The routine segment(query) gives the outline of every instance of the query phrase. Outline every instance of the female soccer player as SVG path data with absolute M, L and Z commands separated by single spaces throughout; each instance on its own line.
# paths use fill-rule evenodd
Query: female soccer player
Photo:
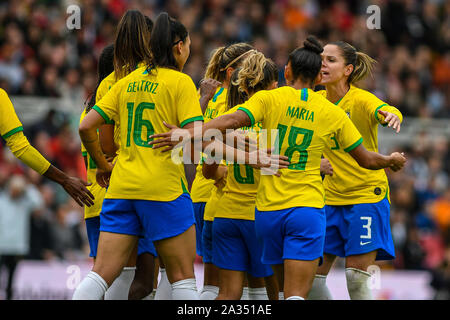
M 214 180 L 204 179 L 202 172 L 202 164 L 204 160 L 202 155 L 201 161 L 196 170 L 196 175 L 192 184 L 191 193 L 193 203 L 196 222 L 196 240 L 197 254 L 203 258 L 204 268 L 204 285 L 201 291 L 200 299 L 205 300 L 214 300 L 218 293 L 218 269 L 212 263 L 212 223 L 216 204 L 221 195 L 226 172 L 226 166 L 221 166 Z M 230 78 L 232 73 L 253 48 L 251 45 L 244 43 L 237 43 L 229 46 L 217 48 L 212 54 L 205 73 L 205 79 L 212 79 L 222 83 L 212 98 L 208 103 L 203 115 L 206 122 L 213 119 L 227 110 L 227 93 L 230 82 Z M 217 186 L 213 186 L 216 182 Z
M 248 165 L 234 164 L 227 164 L 228 172 L 222 196 L 217 203 L 213 224 L 212 255 L 212 263 L 219 268 L 219 293 L 217 299 L 236 300 L 241 299 L 245 275 L 250 273 L 249 282 L 249 299 L 255 298 L 264 299 L 268 298 L 267 292 L 271 293 L 271 299 L 278 299 L 278 287 L 273 289 L 269 286 L 266 293 L 264 278 L 272 277 L 273 273 L 270 265 L 266 265 L 261 262 L 262 248 L 258 242 L 256 236 L 254 222 L 256 194 L 259 181 L 259 170 L 255 170 Z M 244 60 L 241 67 L 233 72 L 230 89 L 228 93 L 228 106 L 231 110 L 226 113 L 237 111 L 238 104 L 242 103 L 259 90 L 269 90 L 277 87 L 278 71 L 276 65 L 270 60 L 265 58 L 263 54 L 258 52 L 252 52 Z M 218 164 L 203 164 L 203 173 L 206 178 L 213 178 L 219 166 Z M 244 129 L 256 141 L 261 124 L 257 122 L 254 126 Z M 231 109 L 233 103 L 236 107 Z M 270 278 L 269 283 L 274 283 Z
M 360 166 L 371 169 L 378 169 L 389 167 L 394 170 L 400 170 L 406 161 L 402 154 L 396 153 L 386 156 L 364 149 L 361 136 L 344 111 L 338 108 L 320 95 L 312 91 L 315 84 L 320 82 L 321 58 L 322 47 L 313 36 L 304 41 L 304 47 L 295 49 L 289 56 L 288 64 L 285 68 L 285 77 L 289 85 L 277 89 L 258 91 L 234 113 L 218 117 L 203 125 L 203 131 L 185 130 L 194 140 L 201 139 L 204 131 L 215 128 L 223 132 L 228 128 L 234 129 L 246 126 L 251 126 L 261 120 L 264 129 L 268 129 L 268 146 L 275 140 L 275 150 L 289 158 L 290 164 L 287 169 L 280 169 L 281 176 L 261 175 L 256 202 L 255 224 L 257 236 L 263 241 L 263 255 L 262 262 L 273 266 L 277 277 L 284 280 L 284 294 L 287 300 L 302 300 L 306 298 L 311 286 L 318 266 L 323 254 L 325 229 L 324 191 L 320 171 L 321 155 L 328 140 L 333 135 L 344 150 L 352 155 Z M 163 134 L 155 134 L 150 136 L 154 140 L 150 142 L 153 147 L 164 147 L 166 151 L 176 144 L 171 135 L 177 129 L 167 124 L 172 130 Z
M 83 113 L 80 122 L 95 104 L 95 100 L 99 102 L 116 82 L 135 69 L 143 57 L 143 52 L 148 51 L 149 42 L 145 43 L 138 35 L 146 33 L 150 34 L 153 26 L 153 22 L 137 10 L 129 10 L 123 16 L 118 26 L 117 33 L 114 45 L 106 47 L 99 60 L 99 84 L 93 97 Z M 156 252 L 152 242 L 142 237 L 138 243 L 137 251 L 133 252 L 127 265 L 111 287 L 106 291 L 105 300 L 117 300 L 138 299 L 148 296 L 153 291 L 153 268 Z M 84 149 L 87 166 L 88 180 L 92 183 L 91 188 L 97 199 L 95 208 L 86 208 L 85 212 L 86 224 L 91 250 L 90 256 L 95 259 L 100 231 L 100 213 L 106 189 L 98 184 L 96 180 L 96 164 Z M 114 158 L 120 150 L 120 132 L 119 123 L 103 124 L 99 129 L 99 137 L 103 152 L 110 158 Z
M 390 210 L 388 181 L 384 170 L 369 170 L 356 166 L 356 162 L 348 155 L 336 141 L 334 136 L 329 138 L 329 147 L 324 150 L 324 156 L 328 158 L 334 168 L 334 175 L 324 179 L 326 221 L 327 225 L 324 250 L 324 262 L 318 269 L 309 299 L 331 299 L 332 297 L 326 285 L 326 278 L 337 256 L 345 257 L 347 287 L 351 299 L 372 299 L 371 292 L 366 283 L 371 274 L 367 272 L 367 268 L 378 260 L 394 259 L 395 255 L 389 220 Z M 327 89 L 320 93 L 339 108 L 345 111 L 364 139 L 363 145 L 370 151 L 378 152 L 378 124 L 386 125 L 399 132 L 402 119 L 400 111 L 384 102 L 369 92 L 355 86 L 354 84 L 370 75 L 375 61 L 346 42 L 338 41 L 326 45 L 322 54 L 322 83 Z
M 40 174 L 61 185 L 68 194 L 81 206 L 85 205 L 91 207 L 94 203 L 94 195 L 86 188 L 89 184 L 75 177 L 69 176 L 52 165 L 31 145 L 26 137 L 23 133 L 23 127 L 14 109 L 14 107 L 6 92 L 0 88 L 0 134 L 15 157 Z
M 97 258 L 93 270 L 83 281 L 74 293 L 74 299 L 99 299 L 106 289 L 118 275 L 126 263 L 142 229 L 147 237 L 153 241 L 158 252 L 164 260 L 169 280 L 172 284 L 172 294 L 174 299 L 198 299 L 193 264 L 195 257 L 195 234 L 192 202 L 187 191 L 183 165 L 172 162 L 169 154 L 152 149 L 147 143 L 147 136 L 153 132 L 162 132 L 162 121 L 173 121 L 181 126 L 193 126 L 195 121 L 203 120 L 195 86 L 191 79 L 181 71 L 189 55 L 190 38 L 184 25 L 163 13 L 158 16 L 151 37 L 151 53 L 147 51 L 142 60 L 146 63 L 145 67 L 139 68 L 118 82 L 94 108 L 98 112 L 90 112 L 80 125 L 80 135 L 86 148 L 97 164 L 100 171 L 110 172 L 112 168 L 101 152 L 95 130 L 109 119 L 118 119 L 120 123 L 121 151 L 118 156 L 103 205 Z

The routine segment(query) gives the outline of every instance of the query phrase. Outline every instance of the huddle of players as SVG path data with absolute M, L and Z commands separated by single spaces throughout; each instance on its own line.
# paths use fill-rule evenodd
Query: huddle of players
M 162 12 L 153 23 L 138 11 L 130 10 L 120 20 L 114 46 L 106 47 L 99 61 L 99 84 L 95 95 L 81 116 L 79 132 L 83 145 L 91 191 L 95 196 L 95 205 L 85 209 L 86 223 L 94 266 L 75 291 L 73 299 L 150 299 L 154 294 L 156 299 L 331 299 L 325 280 L 336 256 L 346 257 L 347 288 L 352 299 L 370 299 L 367 267 L 377 259 L 393 259 L 394 254 L 389 225 L 389 188 L 383 168 L 399 171 L 406 161 L 399 152 L 386 156 L 377 153 L 377 128 L 380 123 L 400 129 L 401 113 L 369 93 L 352 85 L 371 73 L 373 61 L 343 41 L 322 46 L 312 36 L 290 54 L 284 73 L 288 85 L 277 88 L 278 71 L 275 64 L 248 44 L 239 43 L 215 49 L 209 62 L 199 94 L 190 77 L 181 72 L 189 56 L 190 37 L 187 29 L 179 22 Z M 193 149 L 192 155 L 212 146 L 233 155 L 234 161 L 217 163 L 202 157 L 189 195 L 183 165 L 172 161 L 170 152 L 179 141 L 171 137 L 174 132 L 188 134 L 191 138 L 182 141 Z M 261 129 L 267 129 L 267 145 L 254 153 L 238 146 L 237 141 L 256 141 Z M 198 293 L 193 266 L 196 253 L 204 259 L 204 288 Z M 207 129 L 218 129 L 225 135 L 226 129 L 238 129 L 222 141 L 204 142 L 203 135 Z M 154 260 L 157 255 L 163 269 L 157 289 L 153 294 Z M 279 171 L 271 175 L 261 175 L 261 167 L 277 164 Z M 326 90 L 314 93 L 315 84 L 325 85 Z M 273 155 L 267 155 L 261 149 L 272 149 Z M 250 163 L 256 154 L 258 164 Z M 197 124 L 203 130 L 193 130 Z

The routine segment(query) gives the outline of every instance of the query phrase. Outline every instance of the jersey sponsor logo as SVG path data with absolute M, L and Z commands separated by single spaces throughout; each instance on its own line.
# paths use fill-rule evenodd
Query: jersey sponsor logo
M 377 195 L 380 195 L 381 193 L 381 188 L 377 187 L 374 189 L 374 193 Z

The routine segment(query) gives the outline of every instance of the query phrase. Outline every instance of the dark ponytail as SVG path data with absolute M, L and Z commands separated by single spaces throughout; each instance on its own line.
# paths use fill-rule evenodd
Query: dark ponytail
M 153 59 L 152 60 L 154 66 L 165 67 L 167 68 L 178 69 L 176 61 L 171 48 L 180 41 L 185 41 L 188 35 L 187 30 L 183 24 L 172 18 L 165 12 L 162 12 L 157 18 L 154 24 L 150 42 Z
M 308 36 L 306 40 L 303 43 L 303 47 L 295 49 L 289 56 L 288 60 L 291 64 L 293 75 L 294 80 L 300 78 L 302 82 L 309 83 L 312 87 L 314 84 L 314 82 L 321 69 L 322 64 L 322 60 L 320 55 L 323 51 L 323 47 L 314 36 Z
M 110 74 L 114 71 L 114 44 L 110 44 L 103 49 L 100 55 L 98 65 L 98 79 L 95 91 L 91 96 L 89 101 L 86 107 L 86 112 L 89 112 L 96 103 L 96 96 L 97 90 L 99 86 L 103 79 L 104 79 Z
M 120 79 L 132 72 L 140 62 L 150 63 L 151 59 L 151 53 L 149 48 L 149 44 L 151 36 L 151 23 L 149 23 L 149 18 L 145 16 L 138 10 L 128 10 L 123 16 L 120 21 L 116 32 L 114 58 L 114 69 L 116 77 L 116 80 Z

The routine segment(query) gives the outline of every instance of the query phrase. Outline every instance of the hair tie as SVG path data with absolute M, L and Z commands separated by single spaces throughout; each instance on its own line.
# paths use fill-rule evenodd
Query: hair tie
M 232 65 L 241 58 L 246 55 L 250 53 L 257 52 L 257 50 L 253 49 L 250 50 L 245 52 L 233 60 L 229 63 L 223 68 L 222 68 L 218 71 L 222 71 L 221 72 L 225 70 Z

